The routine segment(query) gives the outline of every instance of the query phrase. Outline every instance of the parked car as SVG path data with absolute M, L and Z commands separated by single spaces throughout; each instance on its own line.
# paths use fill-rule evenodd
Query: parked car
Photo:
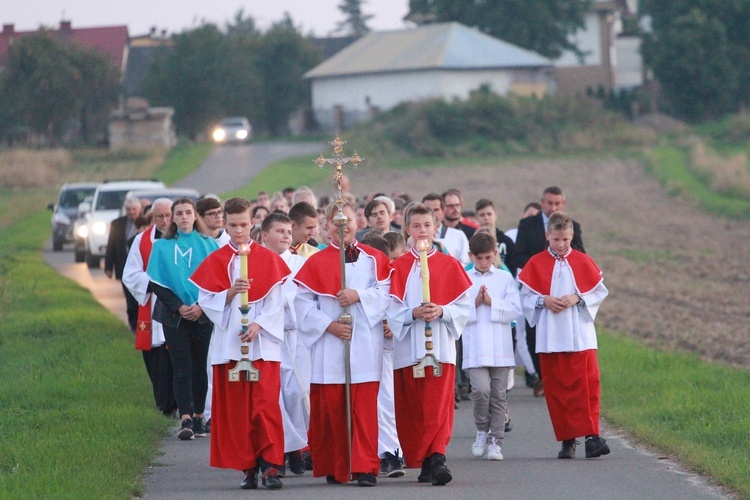
M 87 196 L 78 207 L 78 215 L 73 225 L 74 253 L 74 258 L 76 263 L 80 263 L 85 261 L 85 255 L 86 243 L 85 238 L 87 233 L 85 217 L 84 216 L 90 209 L 93 198 L 93 192 L 92 195 Z M 85 229 L 81 229 L 82 226 Z
M 87 196 L 92 196 L 99 183 L 95 182 L 74 182 L 66 183 L 61 187 L 56 203 L 48 205 L 48 209 L 52 210 L 51 224 L 52 232 L 52 246 L 54 251 L 62 251 L 64 243 L 74 242 L 73 229 L 75 222 L 78 217 L 78 208 Z
M 137 197 L 139 200 L 147 199 L 152 202 L 159 198 L 167 198 L 173 201 L 182 198 L 188 198 L 195 202 L 200 198 L 200 194 L 197 190 L 189 188 L 165 188 L 159 189 L 134 190 L 127 193 L 126 197 L 131 196 Z M 125 214 L 121 211 L 121 215 Z
M 166 187 L 162 182 L 154 180 L 129 180 L 125 181 L 105 181 L 96 188 L 92 200 L 88 206 L 84 202 L 80 207 L 84 224 L 78 225 L 77 234 L 84 240 L 85 250 L 85 260 L 89 268 L 95 268 L 100 266 L 101 258 L 105 256 L 109 233 L 109 228 L 111 221 L 120 216 L 122 207 L 128 193 L 137 190 L 150 190 L 165 189 Z
M 252 138 L 252 127 L 246 117 L 230 117 L 222 120 L 219 125 L 214 128 L 212 133 L 212 137 L 215 143 L 221 144 L 228 143 L 244 143 L 249 142 Z

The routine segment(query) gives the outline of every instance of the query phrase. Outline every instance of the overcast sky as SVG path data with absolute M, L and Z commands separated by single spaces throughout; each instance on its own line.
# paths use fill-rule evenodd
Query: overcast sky
M 312 32 L 317 36 L 325 36 L 331 33 L 343 18 L 337 7 L 343 0 L 0 0 L 0 24 L 14 24 L 16 31 L 34 30 L 41 25 L 57 27 L 62 19 L 71 21 L 74 28 L 127 24 L 131 36 L 147 33 L 152 26 L 172 32 L 178 32 L 197 25 L 203 20 L 223 26 L 240 9 L 255 19 L 259 27 L 263 29 L 282 18 L 285 11 L 289 12 L 296 26 L 301 27 L 305 35 Z M 364 0 L 363 13 L 375 15 L 368 24 L 374 30 L 400 29 L 405 26 L 401 19 L 407 14 L 409 0 Z

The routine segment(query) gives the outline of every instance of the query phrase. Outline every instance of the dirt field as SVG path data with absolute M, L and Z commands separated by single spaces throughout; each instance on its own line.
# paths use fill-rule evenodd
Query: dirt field
M 608 159 L 604 160 L 535 161 L 525 160 L 491 163 L 464 168 L 459 172 L 446 169 L 387 171 L 368 171 L 364 163 L 357 171 L 348 172 L 355 192 L 376 191 L 393 192 L 395 186 L 416 198 L 430 191 L 441 192 L 450 187 L 458 187 L 464 194 L 465 208 L 471 208 L 476 200 L 483 197 L 492 198 L 499 212 L 499 225 L 504 229 L 515 227 L 522 208 L 530 201 L 538 201 L 544 188 L 552 184 L 564 188 L 568 201 L 565 209 L 582 225 L 584 245 L 603 270 L 610 295 L 600 310 L 597 324 L 614 332 L 625 332 L 661 349 L 695 351 L 705 359 L 719 360 L 746 369 L 750 366 L 750 300 L 746 294 L 750 285 L 750 221 L 729 221 L 709 214 L 685 201 L 669 197 L 658 183 L 636 161 Z

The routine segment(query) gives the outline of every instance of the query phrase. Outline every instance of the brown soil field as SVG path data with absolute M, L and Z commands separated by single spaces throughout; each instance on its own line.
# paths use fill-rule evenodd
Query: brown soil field
M 750 366 L 750 300 L 747 294 L 750 287 L 750 221 L 732 221 L 710 214 L 682 199 L 668 196 L 660 184 L 636 160 L 605 159 L 536 160 L 503 160 L 454 170 L 446 168 L 390 170 L 367 168 L 366 163 L 348 173 L 356 193 L 403 190 L 416 199 L 429 192 L 442 192 L 453 186 L 462 190 L 465 209 L 473 208 L 474 201 L 485 197 L 493 200 L 499 213 L 498 224 L 503 229 L 516 227 L 522 208 L 531 201 L 538 201 L 544 188 L 554 184 L 564 189 L 567 200 L 565 211 L 581 224 L 585 248 L 603 270 L 606 285 L 611 292 L 597 316 L 598 327 L 637 338 L 658 349 L 696 352 L 704 359 L 719 361 L 746 369 Z

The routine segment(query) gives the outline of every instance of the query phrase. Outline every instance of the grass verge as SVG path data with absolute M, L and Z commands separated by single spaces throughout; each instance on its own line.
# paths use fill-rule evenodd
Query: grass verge
M 268 166 L 247 184 L 229 192 L 220 194 L 224 200 L 233 197 L 244 197 L 248 199 L 254 199 L 259 191 L 265 191 L 271 194 L 290 186 L 295 188 L 305 185 L 316 190 L 332 183 L 332 167 L 324 171 L 314 164 L 315 155 L 307 155 L 279 161 Z
M 48 236 L 48 214 L 43 211 L 17 225 L 0 231 L 0 436 L 0 498 L 130 498 L 143 494 L 142 477 L 144 470 L 157 453 L 161 439 L 172 422 L 155 409 L 141 357 L 133 348 L 133 336 L 124 324 L 97 304 L 89 292 L 61 276 L 44 262 L 39 250 Z
M 164 163 L 155 171 L 154 176 L 166 184 L 170 185 L 192 173 L 197 167 L 201 165 L 212 151 L 215 145 L 209 143 L 201 144 L 197 143 L 193 144 L 181 140 L 176 147 L 169 152 Z
M 688 167 L 690 158 L 687 150 L 673 146 L 654 148 L 646 162 L 648 170 L 662 183 L 669 194 L 673 196 L 681 196 L 693 201 L 712 213 L 731 218 L 748 218 L 750 214 L 750 199 L 730 197 L 712 191 L 705 181 Z
M 750 498 L 750 404 L 750 373 L 717 364 L 704 362 L 691 354 L 654 351 L 627 337 L 599 332 L 600 345 L 599 356 L 602 381 L 602 413 L 610 423 L 625 430 L 636 439 L 671 455 L 682 464 L 693 471 L 709 475 L 719 483 L 740 493 L 745 498 Z

